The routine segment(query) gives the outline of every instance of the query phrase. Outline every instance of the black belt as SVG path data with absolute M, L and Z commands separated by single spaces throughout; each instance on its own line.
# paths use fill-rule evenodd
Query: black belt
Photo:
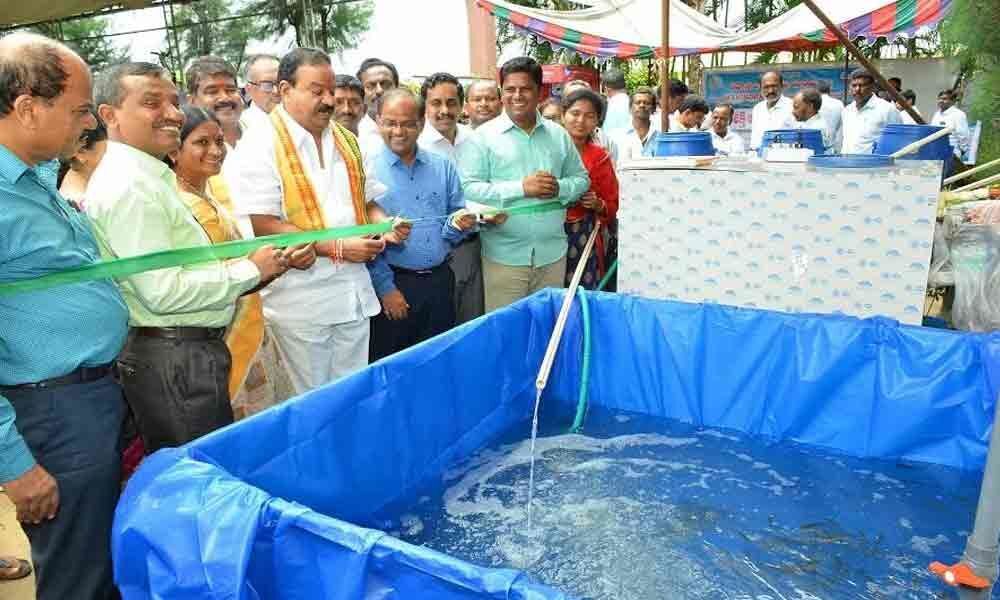
M 225 333 L 225 328 L 183 327 L 136 327 L 131 330 L 138 336 L 177 340 L 218 340 L 223 338 Z
M 5 391 L 31 389 L 54 388 L 69 385 L 86 383 L 96 381 L 110 374 L 112 370 L 112 363 L 93 367 L 86 367 L 82 366 L 65 375 L 36 382 L 13 385 L 4 385 L 0 386 L 0 390 Z
M 447 261 L 436 266 L 426 269 L 408 269 L 391 265 L 390 268 L 396 273 L 401 274 L 421 276 L 426 276 L 431 275 L 440 270 L 448 267 Z
M 467 236 L 458 244 L 461 245 L 475 241 L 479 239 L 479 232 L 473 232 Z

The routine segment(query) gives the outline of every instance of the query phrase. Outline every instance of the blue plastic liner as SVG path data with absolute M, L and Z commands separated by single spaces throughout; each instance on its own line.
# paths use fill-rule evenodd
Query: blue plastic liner
M 814 167 L 825 168 L 871 168 L 890 167 L 894 165 L 894 160 L 891 156 L 856 154 L 842 154 L 840 155 L 830 155 L 812 156 L 807 159 L 807 164 Z
M 534 378 L 562 299 L 562 292 L 546 291 L 378 363 L 361 372 L 179 448 L 161 451 L 146 461 L 129 483 L 117 510 L 113 534 L 115 576 L 125 598 L 191 599 L 195 598 L 552 599 L 566 597 L 514 570 L 483 568 L 394 538 L 375 529 L 395 504 L 407 501 L 423 486 L 439 481 L 443 471 L 529 418 L 534 398 Z M 1000 336 L 905 326 L 884 318 L 796 315 L 721 306 L 654 301 L 610 294 L 589 294 L 594 352 L 589 394 L 594 404 L 809 444 L 852 455 L 930 462 L 973 470 L 982 468 L 1000 379 Z M 581 322 L 574 307 L 541 409 L 572 417 L 580 374 Z

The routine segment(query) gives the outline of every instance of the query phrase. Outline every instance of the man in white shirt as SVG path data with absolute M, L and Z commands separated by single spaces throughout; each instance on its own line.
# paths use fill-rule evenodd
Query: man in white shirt
M 670 132 L 700 132 L 702 124 L 706 115 L 709 111 L 707 103 L 702 97 L 695 95 L 688 95 L 680 105 L 678 109 L 678 117 L 675 122 L 671 122 L 670 127 Z
M 822 102 L 820 113 L 830 129 L 833 133 L 833 143 L 832 152 L 839 153 L 842 145 L 842 114 L 844 106 L 843 102 L 839 99 L 831 96 L 831 85 L 829 81 L 822 80 L 817 83 L 817 88 L 821 94 Z
M 760 147 L 765 131 L 790 128 L 794 122 L 791 99 L 783 95 L 784 83 L 781 73 L 774 71 L 768 71 L 762 75 L 760 83 L 763 100 L 754 106 L 751 116 L 751 134 L 750 147 L 755 150 Z
M 652 114 L 651 119 L 658 131 L 662 129 L 661 110 L 668 110 L 668 131 L 673 127 L 679 117 L 679 107 L 690 91 L 686 84 L 676 79 L 671 79 L 669 87 L 669 95 L 667 99 L 658 98 L 658 109 Z
M 893 104 L 879 98 L 875 94 L 874 77 L 864 69 L 857 69 L 851 74 L 850 88 L 854 101 L 845 107 L 843 113 L 843 144 L 842 153 L 847 154 L 871 154 L 877 139 L 887 124 L 901 124 L 899 113 Z
M 227 151 L 227 156 L 231 155 L 242 134 L 240 121 L 243 110 L 243 103 L 239 93 L 235 69 L 223 58 L 212 56 L 203 56 L 194 60 L 189 67 L 185 76 L 187 83 L 188 103 L 206 110 L 213 114 L 221 124 Z
M 240 123 L 243 129 L 247 129 L 254 124 L 267 121 L 268 115 L 280 101 L 277 91 L 277 84 L 276 80 L 279 61 L 278 57 L 268 54 L 256 54 L 247 59 L 245 75 L 246 79 L 245 90 L 250 102 L 240 118 Z
M 953 131 L 949 139 L 955 154 L 960 158 L 964 157 L 969 149 L 970 131 L 967 117 L 965 113 L 955 106 L 955 95 L 954 90 L 941 90 L 938 96 L 938 109 L 930 120 L 933 125 L 952 127 Z
M 917 124 L 913 117 L 907 112 L 899 102 L 895 102 L 895 106 L 899 112 L 902 123 L 911 125 L 913 124 Z M 914 91 L 910 89 L 901 92 L 901 96 L 908 101 L 914 111 L 920 114 L 916 106 L 916 95 Z
M 365 95 L 364 97 L 367 113 L 362 119 L 359 125 L 359 140 L 364 140 L 367 136 L 373 135 L 381 140 L 381 133 L 375 121 L 378 110 L 378 101 L 384 93 L 399 86 L 399 77 L 397 69 L 393 64 L 377 58 L 367 58 L 361 64 L 356 75 L 357 79 L 361 81 Z
M 821 131 L 824 153 L 830 153 L 833 145 L 833 134 L 821 113 L 822 101 L 822 96 L 816 88 L 803 88 L 793 98 L 793 115 L 795 119 L 792 129 L 817 129 Z
M 374 199 L 376 180 L 357 177 L 363 166 L 350 146 L 353 136 L 333 120 L 335 104 L 335 78 L 328 54 L 319 50 L 298 47 L 280 61 L 277 80 L 282 103 L 274 109 L 280 120 L 270 126 L 248 130 L 237 152 L 237 160 L 227 176 L 237 214 L 249 216 L 256 236 L 312 229 L 294 224 L 316 218 L 322 227 L 353 226 L 365 220 L 365 203 Z M 369 319 L 382 310 L 365 265 L 384 249 L 384 239 L 349 238 L 316 243 L 315 248 L 319 258 L 309 270 L 297 270 L 263 290 L 264 314 L 297 392 L 302 393 L 363 368 L 369 360 Z
M 647 87 L 637 87 L 631 96 L 630 104 L 631 118 L 631 126 L 613 137 L 619 153 L 619 161 L 623 162 L 647 154 L 651 155 L 658 129 L 657 124 L 652 121 L 651 114 L 656 104 L 656 99 L 654 91 Z
M 469 116 L 469 126 L 474 129 L 498 116 L 502 111 L 502 105 L 499 88 L 494 80 L 478 80 L 469 84 L 465 90 L 466 100 L 466 111 Z
M 423 81 L 421 94 L 425 107 L 425 123 L 417 142 L 420 148 L 447 157 L 457 169 L 457 152 L 473 135 L 471 128 L 457 122 L 464 102 L 464 91 L 458 79 L 447 73 L 435 73 Z M 455 279 L 455 292 L 454 296 L 456 323 L 460 324 L 474 319 L 484 314 L 484 297 L 481 267 L 481 243 L 477 232 L 465 237 L 453 250 L 451 264 Z M 475 212 L 485 206 L 467 203 L 467 207 Z
M 626 84 L 624 74 L 616 68 L 610 68 L 602 74 L 601 79 L 607 98 L 607 106 L 605 118 L 602 127 L 612 137 L 619 132 L 629 128 L 631 121 L 629 96 L 626 90 Z
M 727 103 L 721 103 L 716 105 L 711 114 L 711 133 L 713 144 L 718 154 L 723 156 L 741 154 L 745 152 L 745 143 L 741 136 L 729 128 L 732 122 L 735 107 Z

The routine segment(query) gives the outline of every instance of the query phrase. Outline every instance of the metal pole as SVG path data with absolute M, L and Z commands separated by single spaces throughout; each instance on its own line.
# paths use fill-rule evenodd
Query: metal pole
M 660 67 L 661 127 L 661 131 L 665 133 L 669 131 L 669 99 L 670 81 L 669 60 L 670 62 L 669 30 L 670 0 L 661 0 L 661 13 L 662 17 L 661 21 L 662 61 Z
M 832 32 L 851 54 L 865 67 L 882 89 L 886 90 L 893 99 L 919 124 L 926 124 L 925 120 L 895 88 L 891 86 L 869 59 L 865 57 L 841 29 L 830 20 L 818 7 L 813 0 L 802 0 L 825 26 Z

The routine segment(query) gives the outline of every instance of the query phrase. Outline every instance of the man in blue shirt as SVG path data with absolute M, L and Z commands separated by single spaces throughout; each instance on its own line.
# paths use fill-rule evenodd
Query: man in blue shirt
M 44 600 L 115 598 L 110 561 L 110 530 L 119 490 L 120 464 L 119 440 L 124 408 L 121 391 L 111 374 L 111 365 L 122 347 L 127 333 L 127 309 L 113 281 L 101 280 L 0 297 L 0 483 L 13 503 L 30 541 L 37 574 L 37 598 Z M 37 35 L 13 34 L 0 40 L 0 207 L 0 284 L 31 279 L 48 273 L 98 262 L 100 253 L 88 220 L 72 208 L 57 192 L 47 161 L 76 153 L 83 130 L 97 126 L 92 114 L 91 75 L 85 63 L 67 47 Z
M 380 179 L 390 190 L 377 201 L 388 214 L 414 220 L 412 231 L 403 244 L 390 247 L 369 266 L 374 288 L 383 306 L 383 312 L 372 320 L 371 354 L 374 361 L 450 329 L 455 323 L 454 293 L 455 279 L 448 260 L 451 251 L 475 225 L 474 215 L 466 211 L 459 176 L 453 164 L 446 158 L 418 148 L 417 140 L 424 124 L 424 107 L 421 99 L 408 90 L 401 88 L 387 92 L 381 99 L 378 120 L 385 147 L 376 159 L 375 166 Z

